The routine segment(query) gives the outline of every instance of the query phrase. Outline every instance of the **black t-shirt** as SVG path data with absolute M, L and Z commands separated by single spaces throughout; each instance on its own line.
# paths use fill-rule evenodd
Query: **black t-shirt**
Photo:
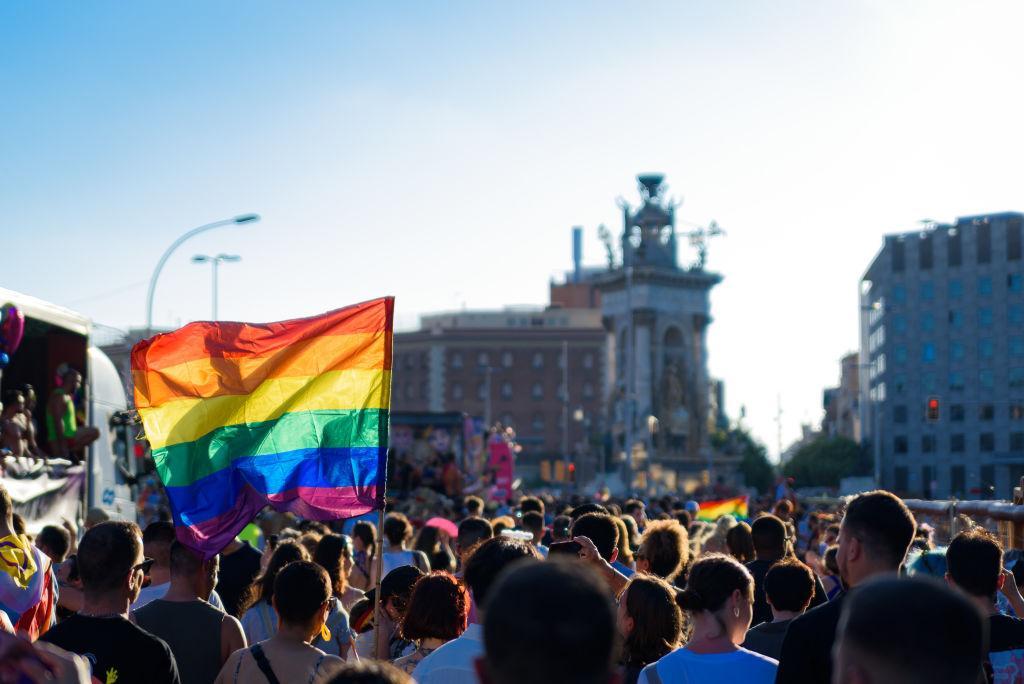
M 218 583 L 216 589 L 227 613 L 235 617 L 239 617 L 240 605 L 244 594 L 260 571 L 261 553 L 255 549 L 246 541 L 243 546 L 233 553 L 221 555 Z
M 180 684 L 177 667 L 169 647 L 164 641 L 138 627 L 123 617 L 100 618 L 75 615 L 54 626 L 40 639 L 87 658 L 91 664 L 93 681 L 102 684 Z
M 988 681 L 1000 684 L 1019 681 L 1021 664 L 1024 663 L 1024 620 L 1000 614 L 989 616 L 989 655 L 985 664 Z
M 753 609 L 752 624 L 756 625 L 773 620 L 773 615 L 768 604 L 764 588 L 765 577 L 768 571 L 779 559 L 773 560 L 756 560 L 748 562 L 746 566 L 754 579 L 755 587 L 755 595 Z M 812 609 L 824 603 L 828 600 L 823 586 L 819 578 L 815 574 L 814 579 L 814 591 L 808 609 Z

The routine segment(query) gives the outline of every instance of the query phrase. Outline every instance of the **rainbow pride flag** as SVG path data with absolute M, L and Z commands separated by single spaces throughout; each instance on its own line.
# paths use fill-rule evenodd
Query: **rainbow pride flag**
M 131 360 L 135 400 L 160 478 L 166 488 L 179 540 L 209 557 L 218 552 L 266 505 L 312 519 L 322 520 L 352 517 L 383 507 L 392 358 L 393 298 L 387 297 L 358 304 L 315 317 L 267 324 L 200 322 L 140 342 L 132 349 Z
M 699 502 L 698 520 L 713 521 L 724 515 L 732 515 L 737 518 L 748 518 L 748 499 L 747 495 L 728 499 Z

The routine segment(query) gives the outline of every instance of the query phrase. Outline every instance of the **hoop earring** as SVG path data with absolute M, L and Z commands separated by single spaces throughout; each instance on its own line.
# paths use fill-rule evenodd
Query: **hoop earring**
M 740 615 L 740 612 L 737 605 L 734 608 L 734 617 L 738 619 Z

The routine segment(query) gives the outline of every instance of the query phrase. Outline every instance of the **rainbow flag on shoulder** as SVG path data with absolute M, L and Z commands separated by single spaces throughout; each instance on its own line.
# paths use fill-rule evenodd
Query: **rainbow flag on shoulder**
M 319 521 L 356 516 L 383 507 L 392 359 L 393 298 L 387 296 L 314 317 L 267 324 L 200 322 L 137 343 L 131 353 L 134 396 L 159 475 L 166 488 L 179 540 L 209 557 L 218 552 L 266 505 Z
M 714 521 L 724 515 L 732 515 L 738 519 L 749 517 L 748 512 L 748 496 L 741 496 L 729 499 L 700 502 L 697 519 L 707 521 Z

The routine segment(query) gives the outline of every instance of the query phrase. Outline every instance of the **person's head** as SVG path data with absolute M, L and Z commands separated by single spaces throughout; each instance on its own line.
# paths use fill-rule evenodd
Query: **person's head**
M 267 564 L 266 568 L 259 577 L 254 580 L 243 603 L 246 609 L 260 600 L 271 602 L 275 591 L 275 582 L 278 574 L 284 566 L 293 562 L 309 560 L 309 555 L 304 546 L 293 540 L 279 541 Z
M 903 562 L 915 532 L 916 524 L 913 515 L 900 499 L 887 491 L 878 490 L 859 495 L 852 500 L 847 507 L 840 529 L 837 558 L 841 576 L 848 586 L 853 587 L 874 574 L 897 571 Z
M 353 544 L 356 551 L 366 553 L 371 556 L 374 554 L 374 550 L 376 543 L 377 532 L 375 526 L 371 523 L 367 521 L 359 521 L 353 526 L 352 533 Z
M 570 514 L 570 516 L 574 521 L 583 515 L 591 513 L 608 513 L 607 509 L 602 505 L 592 502 L 587 502 L 573 508 Z
M 838 551 L 838 545 L 832 545 L 827 548 L 822 561 L 824 567 L 830 575 L 838 577 L 839 575 L 839 570 L 837 557 Z
M 619 632 L 623 639 L 623 662 L 642 664 L 654 662 L 676 648 L 682 636 L 683 620 L 681 612 L 676 602 L 676 592 L 666 581 L 650 575 L 635 574 L 620 594 L 617 613 L 617 624 Z
M 932 684 L 937 681 L 952 684 L 973 684 L 979 680 L 985 648 L 985 625 L 980 610 L 965 597 L 931 578 L 899 578 L 879 575 L 862 583 L 844 600 L 833 649 L 833 682 L 840 684 Z
M 84 526 L 86 531 L 99 524 L 110 520 L 109 514 L 104 510 L 97 507 L 93 507 L 88 510 L 84 521 Z
M 642 536 L 640 546 L 635 555 L 637 570 L 657 576 L 671 582 L 689 561 L 689 553 L 687 533 L 676 520 L 666 520 L 649 522 Z
M 401 546 L 408 542 L 412 538 L 413 530 L 412 526 L 408 519 L 404 514 L 397 512 L 391 512 L 385 517 L 383 525 L 383 533 L 389 544 L 396 547 Z
M 686 529 L 688 530 L 693 521 L 693 519 L 690 513 L 684 509 L 681 509 L 673 511 L 673 517 Z
M 204 560 L 201 555 L 190 549 L 179 541 L 175 540 L 170 547 L 170 573 L 172 585 L 182 584 L 194 592 L 196 596 L 204 600 L 208 600 L 218 581 L 219 565 L 219 556 L 215 555 L 210 559 Z
M 525 496 L 520 498 L 519 506 L 520 510 L 524 515 L 528 512 L 535 512 L 539 513 L 543 516 L 545 509 L 544 503 L 540 498 L 532 496 Z
M 610 563 L 615 562 L 618 557 L 618 542 L 619 530 L 611 515 L 604 513 L 590 513 L 577 518 L 573 524 L 572 531 L 572 537 L 587 537 L 593 542 L 602 558 Z
M 606 684 L 615 681 L 615 614 L 607 588 L 599 577 L 585 564 L 572 562 L 529 563 L 520 561 L 499 579 L 488 599 L 483 631 L 484 655 L 475 662 L 482 684 Z
M 837 543 L 840 529 L 840 524 L 832 523 L 826 527 L 823 541 L 830 546 Z
M 410 599 L 414 586 L 424 575 L 423 571 L 414 566 L 407 565 L 395 568 L 385 575 L 381 583 L 381 600 L 382 608 L 387 611 L 392 620 L 400 624 L 407 611 Z
M 765 576 L 764 584 L 767 602 L 775 613 L 795 615 L 803 613 L 809 605 L 814 592 L 815 582 L 813 573 L 809 567 L 795 558 L 790 557 L 780 560 L 771 566 Z
M 787 520 L 792 516 L 794 508 L 793 504 L 789 499 L 784 499 L 777 502 L 776 503 L 773 508 L 773 514 L 783 520 Z
M 145 575 L 145 564 L 140 530 L 135 523 L 120 521 L 110 521 L 96 525 L 85 533 L 78 547 L 77 564 L 84 592 L 87 598 L 99 599 L 112 598 L 125 601 L 126 606 L 135 601 L 143 586 Z
M 145 555 L 155 561 L 154 565 L 159 568 L 168 569 L 170 565 L 170 548 L 176 537 L 173 523 L 162 521 L 155 521 L 146 526 L 142 536 Z
M 536 511 L 528 511 L 523 514 L 521 524 L 523 529 L 529 532 L 533 535 L 533 542 L 538 545 L 543 537 L 545 528 L 543 515 Z
M 526 558 L 540 560 L 539 554 L 531 544 L 512 538 L 499 536 L 487 540 L 479 544 L 472 552 L 465 564 L 464 578 L 478 609 L 483 609 L 488 597 L 488 593 L 501 571 L 516 561 Z
M 997 539 L 982 528 L 975 528 L 959 534 L 951 541 L 946 551 L 946 580 L 971 596 L 994 602 L 997 593 L 1003 586 L 1002 565 L 1003 549 Z
M 643 502 L 635 499 L 632 499 L 625 502 L 623 506 L 623 512 L 633 518 L 637 524 L 639 528 L 644 528 L 646 521 L 646 510 Z
M 321 536 L 315 532 L 310 532 L 302 533 L 297 540 L 305 547 L 311 558 L 316 552 Z
M 82 375 L 75 369 L 67 367 L 61 375 L 62 387 L 68 394 L 72 394 L 76 392 L 80 389 L 82 382 Z
M 726 534 L 726 546 L 730 554 L 742 563 L 744 563 L 754 560 L 755 556 L 751 527 L 745 522 L 741 521 L 730 528 Z
M 778 560 L 787 554 L 788 540 L 788 531 L 784 522 L 775 515 L 765 515 L 755 519 L 751 525 L 751 538 L 757 560 Z
M 702 616 L 712 617 L 704 624 L 705 633 L 696 633 L 699 625 L 695 627 L 694 638 L 710 638 L 726 636 L 735 644 L 740 644 L 750 626 L 754 593 L 754 582 L 748 570 L 732 557 L 721 554 L 709 554 L 698 559 L 689 569 L 687 588 L 678 594 L 677 600 L 681 608 L 698 619 Z
M 622 516 L 611 516 L 613 521 L 618 529 L 619 534 L 617 544 L 618 556 L 618 560 L 626 565 L 631 567 L 634 562 L 633 552 L 631 547 L 629 531 Z
M 571 534 L 572 518 L 567 515 L 559 515 L 554 518 L 552 524 L 552 542 L 562 542 L 571 540 Z
M 508 515 L 495 517 L 491 522 L 494 533 L 496 536 L 500 535 L 505 530 L 511 530 L 515 528 L 516 524 L 514 518 Z
M 9 528 L 13 528 L 13 518 L 14 512 L 13 501 L 7 489 L 4 485 L 0 484 L 0 523 L 5 525 Z
M 12 514 L 12 528 L 16 535 L 27 535 L 27 527 L 24 518 L 18 513 L 16 512 Z
M 479 496 L 472 495 L 465 497 L 464 504 L 467 515 L 471 517 L 475 516 L 479 516 L 483 513 L 484 505 L 483 501 Z
M 55 563 L 60 563 L 64 561 L 69 551 L 71 539 L 70 534 L 67 530 L 62 527 L 52 525 L 48 525 L 42 529 L 35 539 L 35 545 Z
M 320 539 L 315 553 L 312 557 L 313 561 L 325 569 L 331 581 L 333 595 L 340 597 L 344 594 L 347 588 L 347 574 L 344 557 L 348 546 L 347 540 L 340 535 L 328 534 Z
M 344 663 L 327 682 L 327 684 L 413 684 L 412 678 L 402 670 L 387 662 L 367 659 L 356 661 L 349 661 Z
M 470 517 L 461 521 L 458 526 L 458 532 L 456 542 L 456 550 L 464 563 L 467 556 L 476 545 L 494 536 L 494 531 L 489 521 L 480 517 Z
M 6 390 L 3 396 L 3 413 L 9 416 L 19 414 L 25 411 L 25 398 L 23 394 L 20 390 Z
M 25 405 L 26 409 L 31 411 L 36 407 L 37 401 L 37 395 L 33 385 L 26 383 L 20 387 L 25 399 Z
M 438 639 L 446 642 L 461 635 L 466 629 L 470 602 L 467 590 L 461 582 L 447 572 L 433 572 L 420 578 L 413 587 L 408 606 L 401 623 L 401 632 L 404 638 L 410 640 Z
M 298 560 L 288 564 L 279 571 L 275 579 L 272 603 L 282 627 L 300 628 L 308 641 L 320 632 L 330 612 L 332 592 L 328 575 L 322 567 L 308 560 Z

